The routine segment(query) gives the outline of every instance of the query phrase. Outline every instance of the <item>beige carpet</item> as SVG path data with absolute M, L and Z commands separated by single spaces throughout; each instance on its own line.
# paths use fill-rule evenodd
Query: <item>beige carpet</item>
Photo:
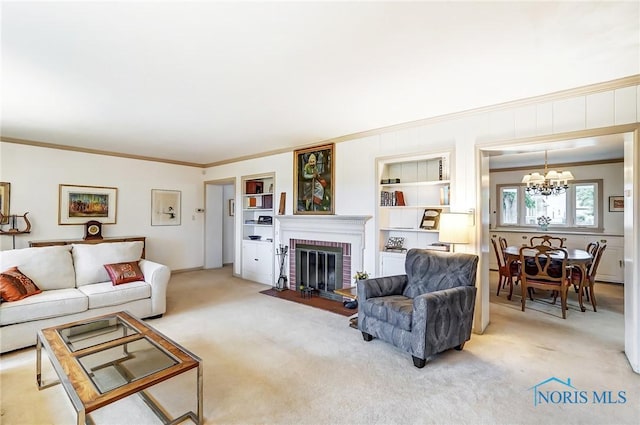
M 636 424 L 640 419 L 640 376 L 632 372 L 623 354 L 622 287 L 615 285 L 598 285 L 600 310 L 580 312 L 573 292 L 567 320 L 562 320 L 558 306 L 549 306 L 543 301 L 529 302 L 525 313 L 520 312 L 518 287 L 513 301 L 492 297 L 491 324 L 484 335 L 473 335 L 463 351 L 449 351 L 434 357 L 423 370 L 414 368 L 410 356 L 379 340 L 364 342 L 359 332 L 349 327 L 347 318 L 337 314 L 259 294 L 265 286 L 233 278 L 230 268 L 174 274 L 170 283 L 167 315 L 149 323 L 204 359 L 204 415 L 206 424 L 513 424 Z M 0 356 L 2 424 L 75 424 L 74 410 L 60 385 L 38 392 L 35 383 L 35 354 L 32 348 Z M 531 387 L 551 377 L 570 379 L 573 386 L 583 391 L 626 391 L 626 404 L 549 404 L 534 406 Z M 157 422 L 136 396 L 93 414 L 97 424 L 144 424 Z M 194 407 L 193 374 L 161 385 L 154 393 L 175 414 Z

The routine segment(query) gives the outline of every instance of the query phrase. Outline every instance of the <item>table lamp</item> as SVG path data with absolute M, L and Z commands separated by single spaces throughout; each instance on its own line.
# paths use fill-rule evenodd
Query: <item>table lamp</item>
M 469 243 L 469 235 L 470 219 L 471 215 L 468 213 L 456 213 L 451 212 L 447 213 L 441 213 L 439 221 L 439 242 L 448 243 L 452 244 L 452 251 L 455 252 L 455 244 L 464 244 Z

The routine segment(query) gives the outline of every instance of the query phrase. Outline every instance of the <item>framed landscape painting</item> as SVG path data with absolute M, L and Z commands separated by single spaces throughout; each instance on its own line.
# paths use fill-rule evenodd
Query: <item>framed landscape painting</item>
M 85 224 L 88 220 L 95 220 L 105 224 L 116 224 L 117 196 L 117 188 L 111 187 L 85 186 L 75 185 L 59 184 L 59 211 L 58 224 L 63 225 Z
M 294 214 L 334 214 L 334 171 L 335 167 L 334 144 L 320 146 L 294 151 Z

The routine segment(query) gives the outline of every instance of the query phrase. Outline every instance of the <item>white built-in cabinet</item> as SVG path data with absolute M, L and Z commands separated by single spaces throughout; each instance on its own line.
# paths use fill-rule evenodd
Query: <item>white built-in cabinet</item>
M 560 237 L 565 238 L 565 247 L 585 249 L 588 243 L 594 241 L 607 246 L 604 252 L 596 274 L 596 280 L 605 282 L 624 283 L 624 236 L 589 234 L 568 234 L 556 232 L 542 232 L 532 231 L 528 232 L 510 231 L 491 231 L 490 236 L 495 239 L 502 237 L 507 240 L 507 244 L 516 246 L 529 245 L 531 237 L 543 234 L 549 234 Z M 497 270 L 497 261 L 492 247 L 490 247 L 490 269 Z
M 241 210 L 243 234 L 242 247 L 242 278 L 269 285 L 274 285 L 274 195 L 275 173 L 258 175 L 246 176 L 242 177 L 242 197 Z
M 445 212 L 449 211 L 450 185 L 450 152 L 393 157 L 377 158 L 378 191 L 376 216 L 378 264 L 377 276 L 387 276 L 405 273 L 404 264 L 406 251 L 396 252 L 384 250 L 390 238 L 404 238 L 403 249 L 433 247 L 438 241 L 438 228 L 426 229 L 421 227 L 425 209 Z

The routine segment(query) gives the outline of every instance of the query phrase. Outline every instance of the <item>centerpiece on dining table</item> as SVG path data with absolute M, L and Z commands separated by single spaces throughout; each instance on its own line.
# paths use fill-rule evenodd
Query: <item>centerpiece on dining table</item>
M 551 218 L 543 215 L 544 216 L 541 216 L 537 217 L 537 222 L 541 230 L 546 231 L 548 230 L 548 227 L 551 222 Z

